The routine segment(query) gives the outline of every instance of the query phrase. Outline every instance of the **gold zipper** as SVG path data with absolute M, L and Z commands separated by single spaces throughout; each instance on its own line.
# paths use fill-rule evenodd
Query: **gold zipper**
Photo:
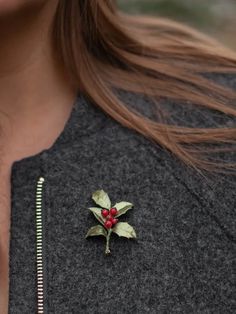
M 37 314 L 44 314 L 44 281 L 43 266 L 44 268 L 43 261 L 43 220 L 42 216 L 43 186 L 45 180 L 43 177 L 39 177 L 38 182 L 37 180 L 36 197 L 36 256 L 37 278 Z

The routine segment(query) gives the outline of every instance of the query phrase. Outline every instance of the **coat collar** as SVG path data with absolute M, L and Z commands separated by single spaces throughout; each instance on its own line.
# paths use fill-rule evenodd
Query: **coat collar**
M 36 302 L 36 293 L 35 289 L 36 271 L 35 265 L 36 255 L 35 243 L 36 239 L 35 220 L 35 204 L 36 182 L 40 176 L 45 176 L 50 181 L 46 189 L 47 194 L 45 206 L 50 213 L 51 207 L 51 203 L 56 193 L 61 193 L 57 180 L 63 180 L 67 166 L 62 169 L 58 170 L 58 157 L 63 164 L 65 158 L 69 166 L 71 162 L 71 156 L 76 153 L 79 157 L 78 164 L 81 164 L 80 160 L 83 158 L 79 152 L 85 152 L 87 145 L 87 139 L 93 134 L 97 134 L 98 130 L 102 128 L 107 117 L 98 107 L 86 99 L 84 95 L 78 93 L 74 102 L 71 113 L 62 131 L 59 136 L 51 147 L 31 156 L 15 161 L 12 166 L 11 177 L 11 214 L 10 237 L 9 264 L 9 313 L 14 313 L 19 312 L 24 313 L 27 307 L 30 313 L 31 309 L 35 308 Z M 65 156 L 69 156 L 67 160 Z
M 70 115 L 66 122 L 62 131 L 55 141 L 51 147 L 47 148 L 36 154 L 21 159 L 14 162 L 12 166 L 13 178 L 17 170 L 25 166 L 38 165 L 54 155 L 57 152 L 64 148 L 69 146 L 78 141 L 78 138 L 88 136 L 92 133 L 99 129 L 103 124 L 105 122 L 106 116 L 102 110 L 100 110 L 98 106 L 88 100 L 84 94 L 77 92 L 76 98 L 75 98 Z

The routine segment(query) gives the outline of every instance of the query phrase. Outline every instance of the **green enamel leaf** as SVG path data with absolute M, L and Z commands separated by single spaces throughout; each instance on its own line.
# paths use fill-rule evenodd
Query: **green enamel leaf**
M 133 207 L 133 204 L 129 202 L 122 201 L 122 202 L 117 203 L 112 207 L 116 207 L 118 211 L 118 213 L 117 213 L 116 217 L 120 216 L 126 213 L 129 209 Z
M 90 207 L 89 210 L 92 211 L 92 212 L 97 220 L 101 223 L 104 224 L 105 220 L 102 215 L 101 212 L 101 208 L 95 207 Z
M 90 236 L 97 236 L 101 235 L 106 237 L 107 236 L 107 232 L 106 232 L 105 228 L 100 225 L 96 225 L 96 226 L 91 227 L 88 231 L 86 235 L 86 238 Z
M 116 224 L 114 228 L 112 228 L 112 232 L 116 233 L 119 236 L 130 238 L 137 238 L 136 233 L 133 227 L 126 222 L 120 222 Z
M 110 209 L 111 205 L 111 202 L 109 197 L 107 193 L 103 190 L 99 190 L 95 191 L 92 195 L 92 199 L 96 202 L 95 203 L 103 208 Z

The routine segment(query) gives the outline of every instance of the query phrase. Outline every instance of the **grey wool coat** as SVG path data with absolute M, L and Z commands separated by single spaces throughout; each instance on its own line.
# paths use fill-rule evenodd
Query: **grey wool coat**
M 164 149 L 132 130 L 122 126 L 107 115 L 83 95 L 78 93 L 70 116 L 62 132 L 53 145 L 37 154 L 14 162 L 11 175 L 12 195 L 11 227 L 10 232 L 9 314 L 30 314 L 34 313 L 59 314 L 106 314 L 110 313 L 129 314 L 170 314 L 236 314 L 235 258 L 236 254 L 236 178 L 232 175 L 202 177 L 198 173 L 182 164 L 178 159 Z M 119 222 L 128 222 L 136 231 L 136 238 L 128 238 L 112 233 L 110 239 L 110 255 L 104 254 L 106 239 L 104 235 L 85 237 L 90 227 L 100 224 L 89 208 L 98 207 L 92 198 L 93 191 L 104 190 L 109 196 L 112 204 L 123 201 L 132 203 L 133 207 L 118 218 Z M 221 125 L 236 126 L 235 119 L 216 112 L 196 108 L 191 104 L 185 105 L 165 100 L 162 105 L 171 111 L 170 119 L 177 124 L 192 126 L 216 127 Z M 128 105 L 151 117 L 154 113 L 151 101 L 144 96 L 119 90 L 118 94 Z M 236 89 L 236 75 L 222 75 L 210 74 L 209 78 Z M 236 162 L 235 152 L 221 157 Z

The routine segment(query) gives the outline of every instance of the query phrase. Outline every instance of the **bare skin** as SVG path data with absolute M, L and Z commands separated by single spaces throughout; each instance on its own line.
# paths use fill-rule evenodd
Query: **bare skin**
M 52 50 L 51 36 L 48 30 L 53 18 L 58 0 L 36 0 L 32 1 L 24 0 L 0 0 L 0 36 L 1 40 L 0 51 L 0 147 L 1 154 L 0 171 L 0 314 L 7 314 L 9 291 L 9 236 L 11 205 L 11 187 L 10 176 L 13 162 L 38 153 L 44 149 L 51 147 L 63 129 L 66 122 L 69 117 L 76 94 L 76 89 L 69 81 L 62 66 L 58 62 Z

